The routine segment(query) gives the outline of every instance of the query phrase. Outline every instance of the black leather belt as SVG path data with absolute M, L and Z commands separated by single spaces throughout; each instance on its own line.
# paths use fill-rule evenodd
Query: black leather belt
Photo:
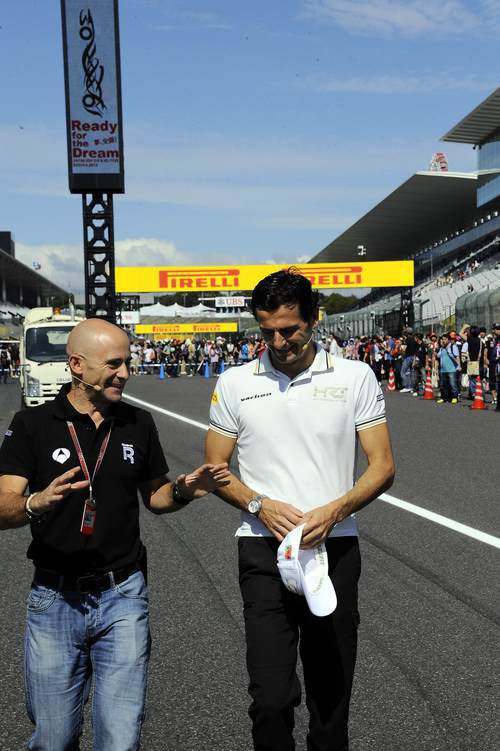
M 56 572 L 46 570 L 38 568 L 35 569 L 34 582 L 47 586 L 60 591 L 71 591 L 86 594 L 105 591 L 126 580 L 130 575 L 140 569 L 136 563 L 108 572 L 101 574 L 84 574 L 79 576 L 71 575 L 63 575 Z

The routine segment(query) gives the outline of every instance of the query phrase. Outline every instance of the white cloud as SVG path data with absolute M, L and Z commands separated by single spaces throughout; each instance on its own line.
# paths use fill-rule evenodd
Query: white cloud
M 414 75 L 400 76 L 396 75 L 358 76 L 339 78 L 326 78 L 313 80 L 308 83 L 308 87 L 322 92 L 346 92 L 376 94 L 427 94 L 441 91 L 460 90 L 480 91 L 485 90 L 490 91 L 496 87 L 496 82 L 487 80 L 481 77 L 471 75 L 458 78 L 449 73 L 434 73 L 425 75 Z
M 84 278 L 83 251 L 81 246 L 66 244 L 50 244 L 30 245 L 16 242 L 16 258 L 31 268 L 33 261 L 37 261 L 41 264 L 40 275 L 50 279 L 59 286 L 75 293 L 82 293 L 84 289 Z M 153 238 L 124 239 L 115 243 L 115 265 L 132 266 L 181 265 L 194 262 L 192 254 L 181 251 L 171 242 Z
M 461 34 L 490 33 L 498 29 L 500 21 L 500 9 L 497 3 L 490 0 L 479 0 L 468 5 L 460 0 L 303 0 L 303 14 L 307 19 L 319 22 L 331 22 L 350 32 L 366 35 L 371 34 L 387 36 L 396 35 L 404 35 L 413 36 L 423 34 L 434 36 L 447 36 Z

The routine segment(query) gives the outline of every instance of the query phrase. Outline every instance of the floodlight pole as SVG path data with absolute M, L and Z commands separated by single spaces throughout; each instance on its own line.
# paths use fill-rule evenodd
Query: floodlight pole
M 85 293 L 85 313 L 87 318 L 97 317 L 116 322 L 115 267 L 113 193 L 109 192 L 96 191 L 82 194 L 84 249 Z

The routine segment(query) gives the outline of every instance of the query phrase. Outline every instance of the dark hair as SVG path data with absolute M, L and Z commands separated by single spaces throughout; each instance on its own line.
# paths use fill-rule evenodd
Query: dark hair
M 260 281 L 253 290 L 251 302 L 252 314 L 256 317 L 256 310 L 274 311 L 282 305 L 291 305 L 298 304 L 300 315 L 305 322 L 311 321 L 318 307 L 319 301 L 319 293 L 312 289 L 311 282 L 294 267 L 293 267 L 270 274 Z
M 478 337 L 480 332 L 480 331 L 479 327 L 475 326 L 472 326 L 469 331 L 470 335 L 473 337 Z

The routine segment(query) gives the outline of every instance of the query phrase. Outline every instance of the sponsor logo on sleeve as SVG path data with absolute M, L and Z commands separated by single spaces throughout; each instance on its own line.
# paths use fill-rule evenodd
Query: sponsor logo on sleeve
M 13 435 L 13 431 L 11 430 L 7 430 L 5 433 L 5 437 L 11 437 Z

